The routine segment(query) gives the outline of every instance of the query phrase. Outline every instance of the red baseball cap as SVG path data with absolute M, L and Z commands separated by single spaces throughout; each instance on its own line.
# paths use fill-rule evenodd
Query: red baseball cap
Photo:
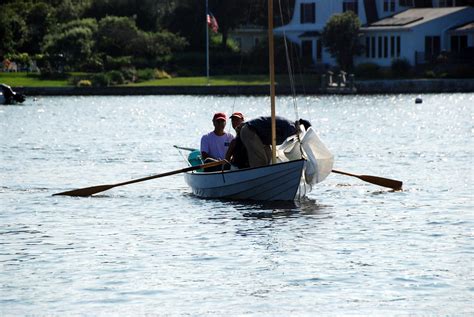
M 230 117 L 230 118 L 235 117 L 239 118 L 243 120 L 244 118 L 243 114 L 239 112 L 234 112 Z
M 213 121 L 218 120 L 222 120 L 226 121 L 227 119 L 226 114 L 221 112 L 217 112 L 219 113 L 215 113 L 213 119 Z

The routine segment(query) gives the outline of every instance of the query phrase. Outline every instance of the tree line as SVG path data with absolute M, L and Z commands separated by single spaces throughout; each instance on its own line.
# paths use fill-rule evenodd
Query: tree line
M 175 68 L 180 62 L 184 65 L 196 65 L 196 58 L 205 52 L 205 0 L 39 0 L 4 0 L 0 6 L 0 59 L 14 59 L 24 64 L 33 59 L 38 62 L 43 70 L 98 72 L 126 68 Z M 216 61 L 235 58 L 239 54 L 238 47 L 228 37 L 230 31 L 243 24 L 249 24 L 265 26 L 267 22 L 267 13 L 266 0 L 209 0 L 209 7 L 219 24 L 219 34 L 213 34 L 211 41 L 212 49 Z M 275 19 L 277 26 L 280 21 L 288 22 L 294 5 L 294 0 L 284 0 L 282 19 L 278 13 Z M 263 50 L 254 53 L 262 54 Z

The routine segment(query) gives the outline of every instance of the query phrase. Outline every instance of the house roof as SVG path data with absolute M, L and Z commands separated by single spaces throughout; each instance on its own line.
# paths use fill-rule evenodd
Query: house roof
M 457 26 L 451 29 L 450 32 L 452 34 L 473 34 L 474 32 L 474 21 L 461 25 Z
M 464 10 L 469 9 L 469 7 L 447 7 L 443 8 L 415 8 L 409 9 L 389 17 L 377 21 L 366 27 L 360 28 L 364 31 L 396 30 L 408 29 L 421 24 Z

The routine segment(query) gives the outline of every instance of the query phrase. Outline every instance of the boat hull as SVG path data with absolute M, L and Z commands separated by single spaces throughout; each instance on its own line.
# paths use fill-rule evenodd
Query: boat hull
M 185 181 L 192 189 L 194 195 L 205 198 L 217 198 L 239 200 L 257 200 L 266 201 L 283 200 L 285 201 L 294 200 L 302 177 L 305 160 L 304 159 L 254 168 L 214 172 L 189 172 L 185 174 Z

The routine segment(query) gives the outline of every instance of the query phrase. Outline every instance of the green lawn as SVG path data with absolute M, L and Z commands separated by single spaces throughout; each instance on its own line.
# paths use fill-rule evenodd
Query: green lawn
M 3 83 L 13 87 L 64 87 L 69 86 L 68 80 L 43 80 L 39 78 L 37 74 L 28 74 L 24 72 L 12 73 L 8 73 L 0 72 L 0 83 Z
M 241 75 L 237 76 L 214 76 L 209 79 L 209 84 L 218 86 L 223 85 L 260 85 L 268 83 L 268 76 L 262 75 Z M 202 86 L 208 84 L 206 77 L 175 77 L 177 78 L 165 79 L 153 80 L 137 83 L 130 84 L 127 86 Z
M 0 83 L 4 83 L 13 87 L 66 87 L 71 86 L 70 82 L 66 79 L 62 80 L 43 80 L 36 74 L 22 72 L 14 73 L 6 73 L 0 72 Z M 236 75 L 234 76 L 226 75 L 224 76 L 212 76 L 209 81 L 209 84 L 214 86 L 237 85 L 264 85 L 269 83 L 268 75 Z M 153 80 L 136 83 L 127 84 L 123 86 L 135 87 L 152 86 L 203 86 L 208 84 L 206 77 L 175 77 L 177 78 Z M 297 85 L 302 78 L 305 83 L 314 83 L 317 78 L 313 75 L 305 75 L 302 77 L 295 77 Z M 276 76 L 277 83 L 284 85 L 288 84 L 288 76 Z M 72 73 L 71 76 L 79 76 L 84 75 L 84 73 Z

